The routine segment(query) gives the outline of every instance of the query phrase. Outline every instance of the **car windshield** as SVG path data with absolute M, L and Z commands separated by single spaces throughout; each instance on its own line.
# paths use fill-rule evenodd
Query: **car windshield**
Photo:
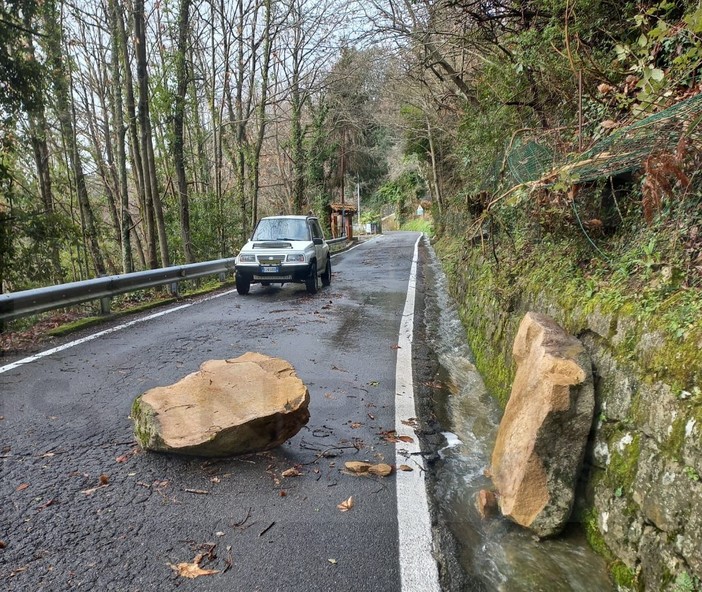
M 309 233 L 307 224 L 305 219 L 268 218 L 260 219 L 252 240 L 309 240 Z

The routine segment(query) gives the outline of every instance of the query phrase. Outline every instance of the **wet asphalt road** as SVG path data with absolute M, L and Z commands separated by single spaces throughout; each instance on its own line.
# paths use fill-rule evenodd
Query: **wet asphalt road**
M 394 478 L 354 477 L 341 471 L 346 460 L 396 463 L 394 445 L 383 440 L 382 432 L 394 429 L 395 350 L 416 233 L 394 233 L 376 238 L 334 258 L 332 285 L 309 297 L 302 285 L 265 288 L 254 285 L 248 297 L 230 293 L 125 329 L 0 374 L 0 541 L 0 590 L 109 590 L 374 591 L 400 590 Z M 311 393 L 310 422 L 299 434 L 275 451 L 224 460 L 181 458 L 139 451 L 134 446 L 128 414 L 132 400 L 151 387 L 169 384 L 196 370 L 204 360 L 236 357 L 248 351 L 256 351 L 290 360 Z M 189 580 L 177 576 L 169 565 L 190 561 L 204 553 L 200 566 L 220 573 Z M 341 513 L 336 506 L 353 495 L 354 509 Z M 281 473 L 296 465 L 303 475 L 284 478 Z

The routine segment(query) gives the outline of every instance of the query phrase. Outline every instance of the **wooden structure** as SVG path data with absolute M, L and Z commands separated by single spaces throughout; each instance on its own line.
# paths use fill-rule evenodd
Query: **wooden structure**
M 344 236 L 349 240 L 353 239 L 353 218 L 357 211 L 356 205 L 351 203 L 333 203 L 330 205 L 331 211 L 331 224 L 332 238 L 338 238 Z

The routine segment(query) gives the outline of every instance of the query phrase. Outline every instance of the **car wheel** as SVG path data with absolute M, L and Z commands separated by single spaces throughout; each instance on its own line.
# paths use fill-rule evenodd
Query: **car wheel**
M 316 263 L 312 263 L 310 269 L 310 273 L 306 280 L 306 289 L 309 294 L 316 294 L 318 290 L 318 283 L 317 268 Z
M 331 284 L 331 280 L 332 270 L 330 257 L 328 257 L 326 267 L 324 272 L 321 277 L 323 287 L 329 286 Z
M 238 274 L 236 276 L 236 286 L 237 292 L 241 295 L 248 295 L 250 288 L 250 280 Z

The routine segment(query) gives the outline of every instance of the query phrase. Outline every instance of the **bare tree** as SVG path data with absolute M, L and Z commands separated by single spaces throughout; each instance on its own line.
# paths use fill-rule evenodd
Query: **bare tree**
M 69 74 L 66 69 L 62 46 L 61 12 L 57 8 L 55 0 L 47 0 L 43 7 L 45 37 L 44 41 L 47 60 L 51 69 L 51 76 L 55 98 L 55 107 L 72 170 L 76 193 L 80 207 L 81 218 L 84 235 L 96 275 L 103 275 L 106 270 L 102 253 L 100 249 L 96 223 L 89 197 L 73 120 L 73 112 L 71 99 Z
M 461 59 L 463 46 L 460 42 L 461 37 L 455 31 L 457 22 L 450 2 L 442 1 L 422 0 L 415 2 L 408 0 L 364 0 L 358 3 L 365 16 L 373 27 L 368 34 L 411 47 L 426 70 L 430 71 L 441 82 L 447 84 L 462 96 L 465 101 L 475 102 L 475 93 L 467 79 L 466 72 L 458 70 L 459 64 L 465 65 Z M 454 39 L 458 43 L 451 43 Z
M 149 265 L 153 268 L 158 266 L 153 238 L 155 225 L 157 233 L 162 266 L 168 266 L 170 262 L 163 210 L 159 191 L 153 143 L 149 103 L 149 86 L 147 62 L 147 40 L 145 30 L 144 0 L 134 0 L 134 31 L 136 44 L 137 81 L 139 90 L 138 107 L 138 117 L 140 128 L 140 138 L 142 170 L 146 199 L 146 211 L 149 240 Z
M 288 155 L 291 171 L 290 189 L 293 211 L 301 213 L 310 205 L 306 203 L 305 188 L 304 109 L 309 99 L 318 88 L 323 78 L 322 74 L 332 65 L 330 59 L 339 43 L 339 32 L 346 13 L 347 4 L 334 0 L 291 0 L 285 31 L 282 33 L 279 45 L 280 73 L 284 78 L 289 106 L 290 145 Z
M 184 130 L 185 106 L 188 83 L 188 71 L 186 63 L 191 0 L 181 0 L 178 21 L 178 36 L 176 52 L 176 82 L 175 105 L 173 122 L 174 128 L 174 164 L 176 169 L 179 204 L 181 238 L 183 245 L 183 251 L 186 263 L 192 263 L 194 259 L 191 236 L 188 190 L 185 167 L 184 144 Z

